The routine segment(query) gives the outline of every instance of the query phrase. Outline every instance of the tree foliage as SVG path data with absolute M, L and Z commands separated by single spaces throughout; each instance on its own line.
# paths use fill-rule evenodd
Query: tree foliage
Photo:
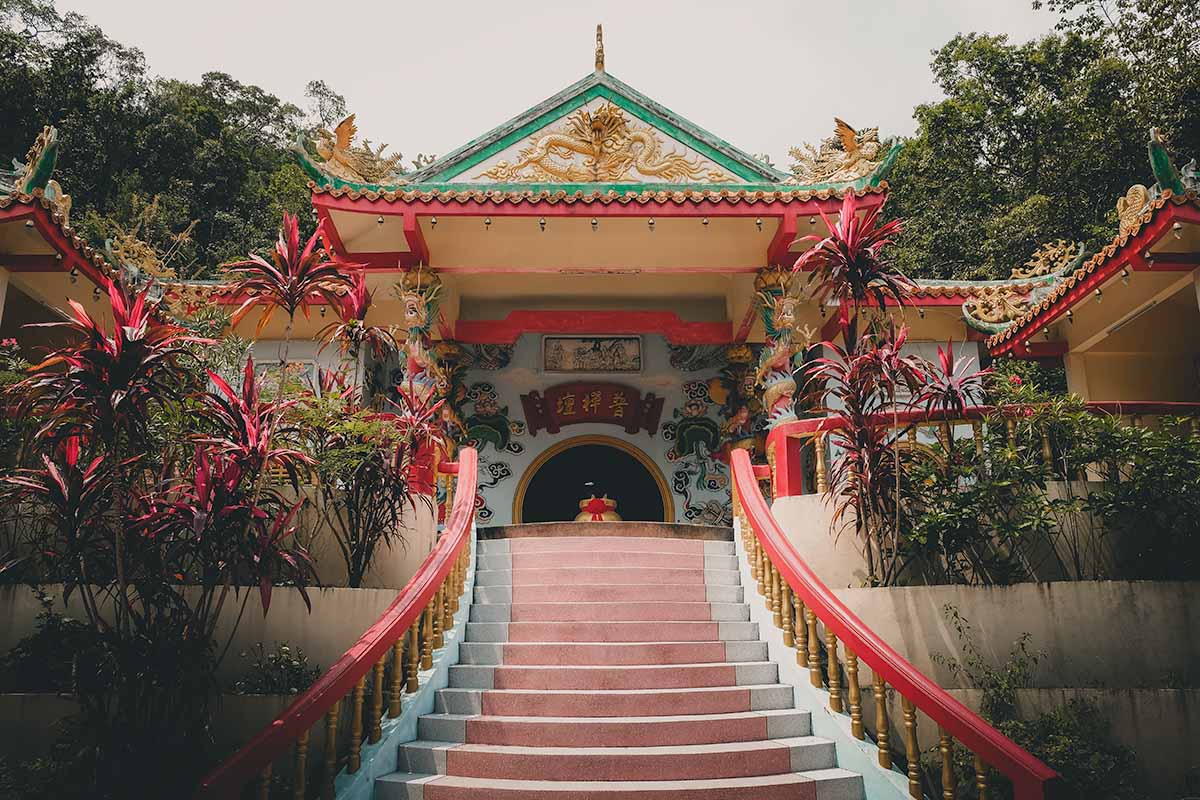
M 59 127 L 61 158 L 55 175 L 75 200 L 75 225 L 95 244 L 135 224 L 143 204 L 154 196 L 161 199 L 154 230 L 143 231 L 143 239 L 164 238 L 195 223 L 190 240 L 177 260 L 180 276 L 209 275 L 218 264 L 269 243 L 283 210 L 298 212 L 309 205 L 305 178 L 288 154 L 285 146 L 308 121 L 300 108 L 221 72 L 208 72 L 196 83 L 158 78 L 149 73 L 141 52 L 114 41 L 79 14 L 57 12 L 51 0 L 0 0 L 0 113 L 6 121 L 0 132 L 0 157 L 23 156 L 36 132 L 46 123 Z M 337 95 L 321 84 L 322 106 L 336 105 Z
M 899 268 L 912 276 L 947 278 L 1002 278 L 1025 261 L 1040 244 L 1053 239 L 1082 240 L 1094 248 L 1116 234 L 1115 200 L 1132 184 L 1152 182 L 1145 149 L 1150 126 L 1160 127 L 1177 157 L 1200 156 L 1200 6 L 1188 0 L 1046 0 L 1045 5 L 1061 17 L 1057 32 L 1027 43 L 1012 43 L 1003 35 L 960 34 L 934 53 L 931 68 L 945 99 L 916 107 L 917 134 L 906 142 L 891 177 L 890 213 L 905 219 L 907 229 L 894 254 Z

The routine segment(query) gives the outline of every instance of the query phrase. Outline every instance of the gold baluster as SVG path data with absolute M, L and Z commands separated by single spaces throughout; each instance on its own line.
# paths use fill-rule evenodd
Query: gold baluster
M 769 576 L 768 573 L 768 563 L 765 550 L 760 541 L 756 540 L 756 548 L 758 556 L 759 567 L 758 572 L 757 589 L 759 594 L 767 598 Z
M 444 602 L 444 586 L 439 586 L 432 599 L 431 606 L 432 632 L 433 630 L 432 643 L 432 649 L 438 649 L 444 646 L 443 624 L 444 614 L 443 610 Z
M 987 767 L 979 756 L 975 754 L 974 759 L 974 768 L 975 772 L 977 796 L 978 800 L 989 800 L 989 788 L 987 771 Z
M 350 749 L 347 766 L 347 771 L 352 774 L 359 770 L 361 763 L 361 750 L 363 731 L 363 700 L 365 688 L 365 675 L 356 682 L 353 692 L 353 699 L 351 723 Z
M 337 771 L 337 730 L 341 705 L 341 700 L 334 703 L 327 711 L 325 717 L 325 737 L 321 792 L 322 800 L 332 800 L 335 795 L 334 787 Z
M 422 670 L 432 669 L 433 620 L 433 609 L 431 604 L 426 606 L 422 613 L 421 658 L 420 664 Z
M 828 687 L 830 695 L 829 700 L 830 709 L 838 714 L 844 711 L 841 687 L 836 634 L 827 626 L 825 631 L 826 637 L 826 644 Z
M 922 799 L 920 754 L 916 729 L 916 718 L 915 705 L 906 697 L 902 697 L 903 729 L 909 791 L 910 796 L 918 800 Z
M 406 692 L 410 694 L 415 693 L 419 687 L 419 674 L 418 670 L 420 653 L 419 634 L 420 617 L 413 624 L 409 631 L 408 669 L 406 679 Z
M 847 679 L 847 697 L 851 722 L 851 730 L 854 737 L 860 740 L 864 738 L 858 660 L 856 654 L 843 644 Z
M 909 428 L 906 436 L 911 449 L 915 449 L 918 444 L 918 434 L 917 427 L 915 424 Z
M 1042 455 L 1044 463 L 1047 468 L 1051 467 L 1053 463 L 1053 453 L 1050 438 L 1047 430 L 1043 429 L 1041 435 L 1041 439 Z
M 1009 419 L 1006 423 L 1008 442 L 1009 447 L 1016 447 L 1016 424 L 1015 420 Z
M 389 690 L 388 716 L 393 719 L 400 716 L 402 704 L 401 699 L 402 689 L 406 668 L 403 656 L 403 649 L 405 636 L 401 635 L 392 646 L 393 662 L 393 668 Z
M 442 602 L 442 625 L 443 643 L 446 632 L 453 628 L 454 620 L 454 614 L 452 606 L 452 598 L 453 592 L 452 575 L 448 575 L 443 583 L 442 590 L 443 601 Z
M 373 744 L 378 743 L 382 737 L 381 725 L 383 713 L 383 693 L 385 663 L 386 655 L 374 665 L 372 702 L 371 709 L 371 726 L 367 741 Z
M 463 591 L 463 573 L 461 552 L 456 560 L 452 578 L 452 590 L 450 615 L 447 624 L 448 629 L 453 628 L 454 618 L 458 613 L 460 609 L 460 597 Z
M 774 623 L 776 627 L 782 629 L 783 625 L 782 620 L 782 605 L 780 581 L 780 575 L 775 565 L 771 562 L 770 569 L 771 592 L 770 605 Z
M 823 678 L 821 673 L 819 653 L 820 649 L 820 641 L 818 635 L 816 614 L 810 609 L 806 609 L 807 642 L 808 646 L 808 663 L 811 685 L 817 688 L 823 687 Z
M 878 753 L 878 764 L 885 769 L 891 769 L 892 763 L 889 741 L 890 737 L 886 690 L 886 685 L 882 677 L 876 673 L 873 676 L 873 692 L 876 709 L 876 738 Z
M 984 445 L 982 427 L 982 423 L 977 420 L 972 421 L 972 434 L 977 455 L 982 456 L 984 451 Z
M 258 800 L 269 800 L 270 794 L 272 775 L 272 764 L 267 764 L 259 774 L 258 783 Z
M 819 434 L 813 437 L 815 449 L 815 455 L 816 489 L 817 493 L 825 493 L 829 491 L 826 460 L 825 443 L 825 438 L 824 434 Z
M 941 756 L 942 770 L 942 795 L 944 800 L 954 800 L 956 785 L 956 777 L 953 762 L 953 741 L 945 729 L 939 726 L 939 743 L 938 748 Z
M 305 730 L 298 738 L 296 742 L 294 779 L 293 780 L 293 800 L 305 800 L 306 794 L 307 760 L 309 740 L 309 731 Z
M 794 629 L 795 633 L 796 663 L 802 667 L 807 665 L 808 657 L 808 636 L 806 608 L 803 602 L 797 597 L 795 604 L 795 622 Z
M 785 647 L 793 647 L 795 643 L 794 638 L 792 607 L 792 595 L 790 585 L 781 575 L 780 588 L 781 586 L 781 605 L 780 614 L 783 624 L 783 631 L 782 636 Z

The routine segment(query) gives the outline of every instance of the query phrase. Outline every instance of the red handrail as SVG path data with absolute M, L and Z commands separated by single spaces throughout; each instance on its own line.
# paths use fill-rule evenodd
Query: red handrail
M 457 479 L 454 505 L 442 536 L 415 574 L 379 618 L 315 683 L 254 738 L 202 780 L 196 796 L 200 798 L 233 798 L 265 768 L 283 755 L 296 739 L 318 722 L 332 706 L 352 689 L 411 627 L 448 575 L 462 547 L 468 542 L 473 518 L 477 476 L 477 452 L 472 448 L 462 448 L 458 454 Z
M 1061 780 L 1056 772 L 1010 740 L 924 675 L 880 638 L 831 592 L 798 554 L 771 513 L 759 489 L 749 452 L 735 449 L 731 456 L 731 467 L 736 491 L 746 517 L 774 566 L 806 605 L 859 659 L 940 726 L 988 764 L 1012 781 L 1016 800 L 1046 800 Z
M 777 425 L 767 434 L 767 450 L 775 460 L 777 472 L 774 476 L 775 496 L 787 496 L 802 493 L 798 454 L 793 444 L 796 439 L 834 431 L 844 424 L 843 416 L 836 412 L 823 416 L 795 420 Z M 994 406 L 980 405 L 968 407 L 961 412 L 932 412 L 921 409 L 913 409 L 878 413 L 871 418 L 878 425 L 954 422 L 961 420 L 983 420 L 997 411 L 1004 417 L 1020 418 L 1037 406 L 1025 405 Z M 1200 416 L 1200 403 L 1189 402 L 1133 401 L 1090 401 L 1084 406 L 1089 413 L 1123 416 Z

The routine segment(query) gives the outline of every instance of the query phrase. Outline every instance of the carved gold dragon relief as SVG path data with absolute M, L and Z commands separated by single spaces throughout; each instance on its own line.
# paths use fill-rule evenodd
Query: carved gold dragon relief
M 1016 267 L 1011 270 L 1011 278 L 1016 279 L 1026 279 L 1056 274 L 1063 270 L 1075 260 L 1081 252 L 1079 244 L 1061 239 L 1042 245 L 1022 267 Z
M 703 181 L 712 182 L 729 182 L 734 178 L 704 159 L 693 159 L 674 151 L 668 152 L 654 130 L 645 126 L 634 126 L 617 105 L 608 103 L 594 110 L 580 109 L 568 116 L 564 123 L 534 136 L 520 152 L 515 164 L 503 159 L 477 177 L 504 182 L 618 182 L 654 178 L 667 182 Z
M 1021 316 L 1029 307 L 1029 303 L 1021 296 L 1014 293 L 1007 287 L 984 287 L 976 297 L 966 302 L 964 310 L 973 317 L 986 323 L 999 324 L 1010 322 Z

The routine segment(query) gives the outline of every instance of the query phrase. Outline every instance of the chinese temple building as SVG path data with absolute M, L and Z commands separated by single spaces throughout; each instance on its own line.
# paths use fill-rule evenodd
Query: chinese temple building
M 886 201 L 888 173 L 898 151 L 873 128 L 856 129 L 838 119 L 833 136 L 806 151 L 793 172 L 782 172 L 681 117 L 608 73 L 599 40 L 593 70 L 579 81 L 415 172 L 402 172 L 396 158 L 357 142 L 354 117 L 295 142 L 295 156 L 311 180 L 312 205 L 332 254 L 365 268 L 374 299 L 367 322 L 396 325 L 407 337 L 403 354 L 365 364 L 367 388 L 381 398 L 405 380 L 426 384 L 449 399 L 446 423 L 459 441 L 475 443 L 482 461 L 476 516 L 485 525 L 573 519 L 589 496 L 613 498 L 623 519 L 731 525 L 729 452 L 747 446 L 764 456 L 768 429 L 795 416 L 793 364 L 808 342 L 837 337 L 845 309 L 813 302 L 793 262 L 837 217 L 847 194 L 867 209 Z M 1153 186 L 1134 186 L 1120 202 L 1120 232 L 1096 254 L 1069 240 L 1048 243 L 1003 281 L 920 281 L 903 315 L 912 348 L 928 351 L 950 339 L 980 362 L 998 355 L 1064 359 L 1070 388 L 1088 400 L 1199 401 L 1200 314 L 1194 280 L 1200 260 L 1200 209 L 1194 165 L 1177 170 L 1156 138 L 1150 144 Z M 95 252 L 71 230 L 69 198 L 52 178 L 57 136 L 49 127 L 15 169 L 0 176 L 1 334 L 34 343 L 24 323 L 52 318 L 68 298 L 90 306 L 104 277 L 154 274 L 126 252 Z M 158 280 L 171 304 L 179 310 L 235 301 L 219 283 Z M 337 355 L 319 352 L 314 335 L 326 322 L 323 312 L 297 321 L 289 358 L 312 369 Z M 254 338 L 259 361 L 277 358 L 284 324 L 277 320 Z

